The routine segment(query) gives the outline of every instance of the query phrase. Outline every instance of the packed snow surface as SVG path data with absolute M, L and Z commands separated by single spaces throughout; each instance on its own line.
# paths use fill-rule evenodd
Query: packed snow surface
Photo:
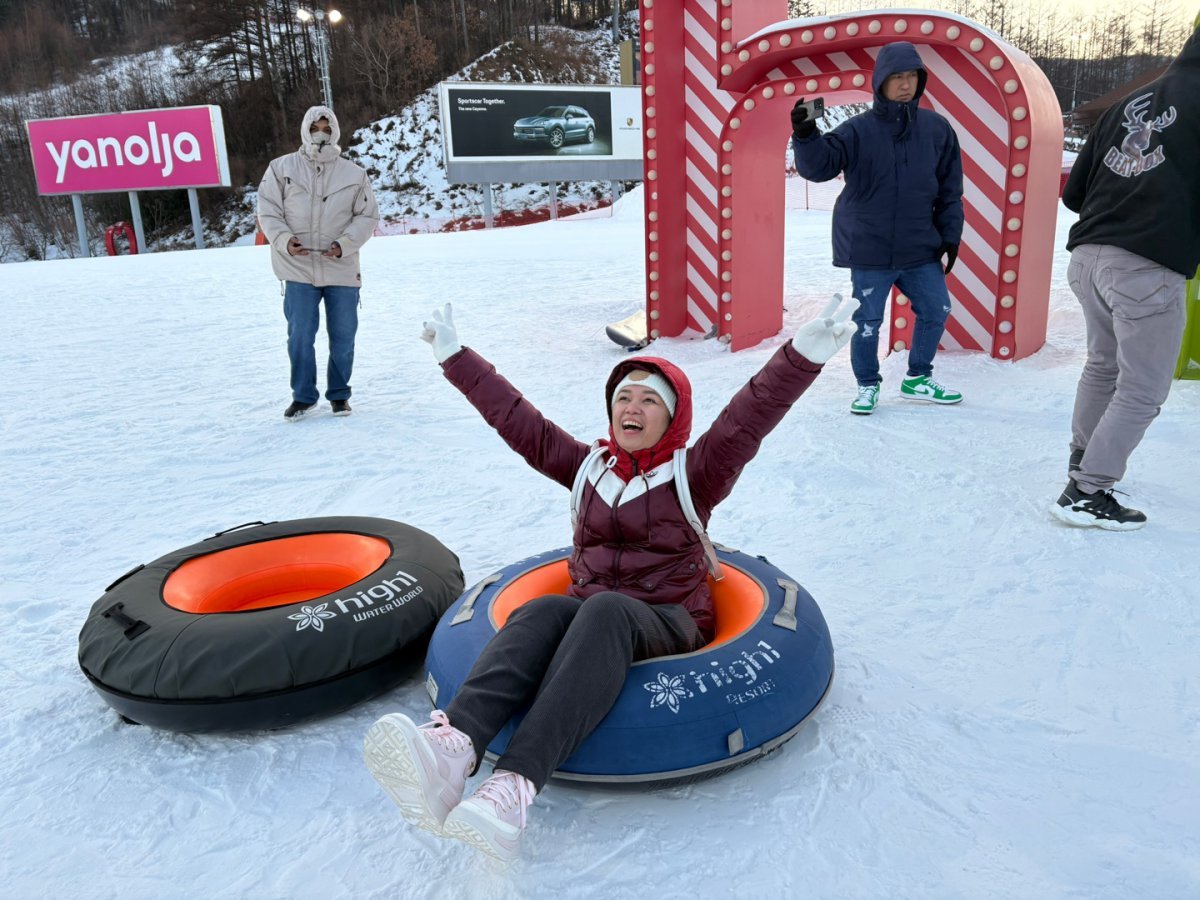
M 869 418 L 848 414 L 854 382 L 843 350 L 767 441 L 710 524 L 715 539 L 764 557 L 803 583 L 824 608 L 839 666 L 830 697 L 814 719 L 776 753 L 734 771 L 680 787 L 602 788 L 552 782 L 533 806 L 522 859 L 505 869 L 464 846 L 410 829 L 361 766 L 361 738 L 374 718 L 397 709 L 422 718 L 430 709 L 419 672 L 394 692 L 330 719 L 271 733 L 190 736 L 123 724 L 86 682 L 76 663 L 78 629 L 105 586 L 133 567 L 239 523 L 334 515 L 386 516 L 429 530 L 460 556 L 469 585 L 508 563 L 568 542 L 567 492 L 524 465 L 441 376 L 419 330 L 434 306 L 452 300 L 460 334 L 564 428 L 589 441 L 605 432 L 604 379 L 624 353 L 604 337 L 603 326 L 636 310 L 644 291 L 640 190 L 605 214 L 502 230 L 376 237 L 363 250 L 364 283 L 351 417 L 282 421 L 289 398 L 282 299 L 263 246 L 0 266 L 4 335 L 0 459 L 0 690 L 0 879 L 5 897 L 126 898 L 199 897 L 822 897 L 1179 898 L 1200 896 L 1200 751 L 1197 432 L 1200 382 L 1178 382 L 1120 485 L 1151 520 L 1143 531 L 1117 534 L 1062 526 L 1047 511 L 1065 482 L 1071 405 L 1084 353 L 1083 321 L 1065 278 L 1065 232 L 1074 216 L 1060 210 L 1046 346 L 1015 364 L 965 352 L 939 354 L 936 376 L 967 396 L 959 407 L 937 407 L 898 399 L 903 358 L 885 360 L 882 406 Z M 652 351 L 681 365 L 694 383 L 698 436 L 739 386 L 849 278 L 829 265 L 829 212 L 788 210 L 784 333 L 738 354 L 711 340 L 661 339 Z

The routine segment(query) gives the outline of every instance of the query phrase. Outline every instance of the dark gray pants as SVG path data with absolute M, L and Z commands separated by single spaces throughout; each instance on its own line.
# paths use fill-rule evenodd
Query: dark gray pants
M 1184 276 L 1133 253 L 1114 246 L 1089 244 L 1074 248 L 1068 270 L 1069 284 L 1081 303 L 1087 329 L 1087 360 L 1080 378 L 1073 412 L 1071 449 L 1085 449 L 1080 471 L 1071 474 L 1078 486 L 1089 493 L 1110 488 L 1125 475 L 1127 462 L 1168 395 L 1186 321 Z
M 517 710 L 531 705 L 495 768 L 516 772 L 528 778 L 540 791 L 554 770 L 578 748 L 616 702 L 633 661 L 692 651 L 704 643 L 693 618 L 681 605 L 654 605 L 614 592 L 601 592 L 584 601 L 561 595 L 544 596 L 519 607 L 483 650 L 460 690 L 445 710 L 451 725 L 469 735 L 479 756 Z

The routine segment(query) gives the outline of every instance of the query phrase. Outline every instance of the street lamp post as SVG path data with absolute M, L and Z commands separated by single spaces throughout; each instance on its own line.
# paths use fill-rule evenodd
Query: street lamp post
M 331 52 L 328 29 L 342 21 L 343 16 L 337 9 L 323 10 L 309 10 L 303 7 L 297 7 L 296 18 L 307 26 L 315 21 L 316 25 L 313 30 L 318 54 L 318 62 L 320 67 L 324 104 L 333 110 L 332 93 L 330 75 L 330 62 Z
M 1073 85 L 1071 99 L 1071 111 L 1073 116 L 1075 108 L 1077 104 L 1077 94 L 1080 71 L 1080 45 L 1084 35 L 1072 35 L 1072 43 L 1074 59 L 1074 68 Z

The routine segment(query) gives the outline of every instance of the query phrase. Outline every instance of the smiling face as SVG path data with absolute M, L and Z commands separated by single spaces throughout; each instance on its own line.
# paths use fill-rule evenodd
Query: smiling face
M 918 73 L 914 70 L 893 73 L 885 81 L 883 85 L 883 93 L 885 98 L 890 101 L 903 102 L 909 102 L 914 98 L 918 85 Z
M 671 420 L 670 414 L 662 398 L 654 390 L 638 385 L 626 385 L 619 390 L 614 398 L 611 423 L 614 436 L 619 447 L 628 452 L 648 449 L 658 443 L 666 432 Z

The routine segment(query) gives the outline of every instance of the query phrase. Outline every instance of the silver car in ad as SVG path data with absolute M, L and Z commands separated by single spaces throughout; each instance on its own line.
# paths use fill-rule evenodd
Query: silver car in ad
M 562 147 L 564 143 L 571 141 L 593 142 L 596 133 L 594 120 L 586 110 L 577 106 L 568 105 L 564 106 L 548 106 L 535 115 L 518 119 L 514 125 L 514 137 L 517 141 L 533 143 L 544 143 L 555 149 Z

